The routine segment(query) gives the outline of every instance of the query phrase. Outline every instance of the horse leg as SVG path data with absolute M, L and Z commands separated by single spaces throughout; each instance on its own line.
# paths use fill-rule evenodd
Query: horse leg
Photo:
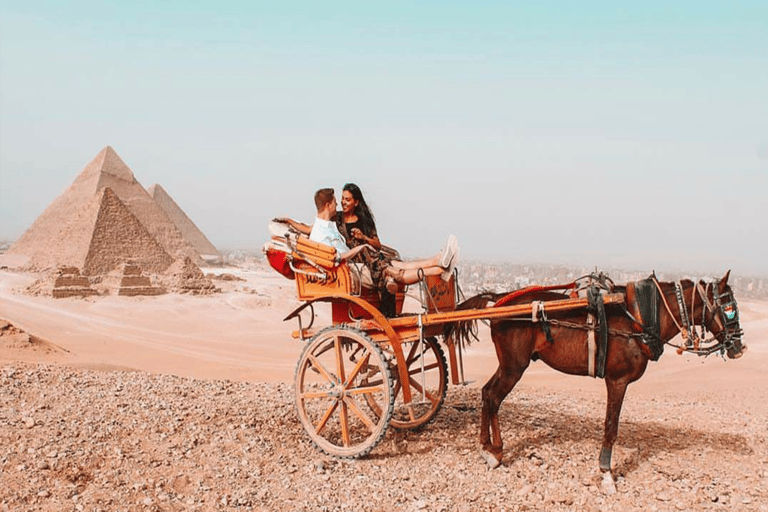
M 616 492 L 615 485 L 611 472 L 611 465 L 612 449 L 617 438 L 620 413 L 628 384 L 628 379 L 611 379 L 606 376 L 607 400 L 603 442 L 600 453 L 599 462 L 600 469 L 603 473 L 603 489 L 610 494 Z
M 493 376 L 484 386 L 482 392 L 481 431 L 480 435 L 481 447 L 481 455 L 491 469 L 498 467 L 501 462 L 503 454 L 503 444 L 498 413 L 501 403 L 511 391 L 522 376 L 524 368 L 514 369 L 500 365 L 497 371 Z

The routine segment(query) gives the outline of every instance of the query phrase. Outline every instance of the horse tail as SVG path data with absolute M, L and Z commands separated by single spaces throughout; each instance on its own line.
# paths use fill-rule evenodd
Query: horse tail
M 444 328 L 444 335 L 446 340 L 450 339 L 464 347 L 479 339 L 477 335 L 477 319 L 456 321 L 446 324 Z M 457 305 L 456 310 L 483 309 L 490 303 L 498 300 L 506 294 L 498 294 L 493 292 L 485 291 L 468 299 Z

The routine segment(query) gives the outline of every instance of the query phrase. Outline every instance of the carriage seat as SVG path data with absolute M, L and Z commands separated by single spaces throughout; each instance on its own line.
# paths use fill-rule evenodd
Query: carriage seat
M 277 229 L 270 225 L 270 230 L 273 234 L 271 240 L 265 244 L 263 251 L 272 267 L 287 278 L 296 279 L 300 300 L 306 300 L 333 293 L 361 294 L 363 289 L 372 290 L 374 286 L 369 271 L 364 265 L 342 261 L 336 249 L 330 246 L 310 240 L 307 236 L 288 229 L 276 233 Z

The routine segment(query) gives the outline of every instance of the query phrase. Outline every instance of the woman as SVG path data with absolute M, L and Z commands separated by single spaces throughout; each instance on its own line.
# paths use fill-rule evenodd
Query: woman
M 339 231 L 346 240 L 350 249 L 366 243 L 376 251 L 363 251 L 356 256 L 354 260 L 365 264 L 370 270 L 373 281 L 381 292 L 396 293 L 397 284 L 412 284 L 420 281 L 420 273 L 424 275 L 449 275 L 456 262 L 453 255 L 457 250 L 455 239 L 452 235 L 444 252 L 429 259 L 405 262 L 394 259 L 394 255 L 383 249 L 377 233 L 374 217 L 359 187 L 353 183 L 347 183 L 343 188 L 341 202 L 342 210 L 337 214 L 336 221 Z

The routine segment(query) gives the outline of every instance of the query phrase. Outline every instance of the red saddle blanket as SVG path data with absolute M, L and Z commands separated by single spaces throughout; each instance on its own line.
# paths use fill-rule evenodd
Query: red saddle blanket
M 519 298 L 532 293 L 544 291 L 563 290 L 574 289 L 577 283 L 573 282 L 565 285 L 557 285 L 543 286 L 533 285 L 511 292 L 500 299 L 494 304 L 494 307 L 501 307 Z

